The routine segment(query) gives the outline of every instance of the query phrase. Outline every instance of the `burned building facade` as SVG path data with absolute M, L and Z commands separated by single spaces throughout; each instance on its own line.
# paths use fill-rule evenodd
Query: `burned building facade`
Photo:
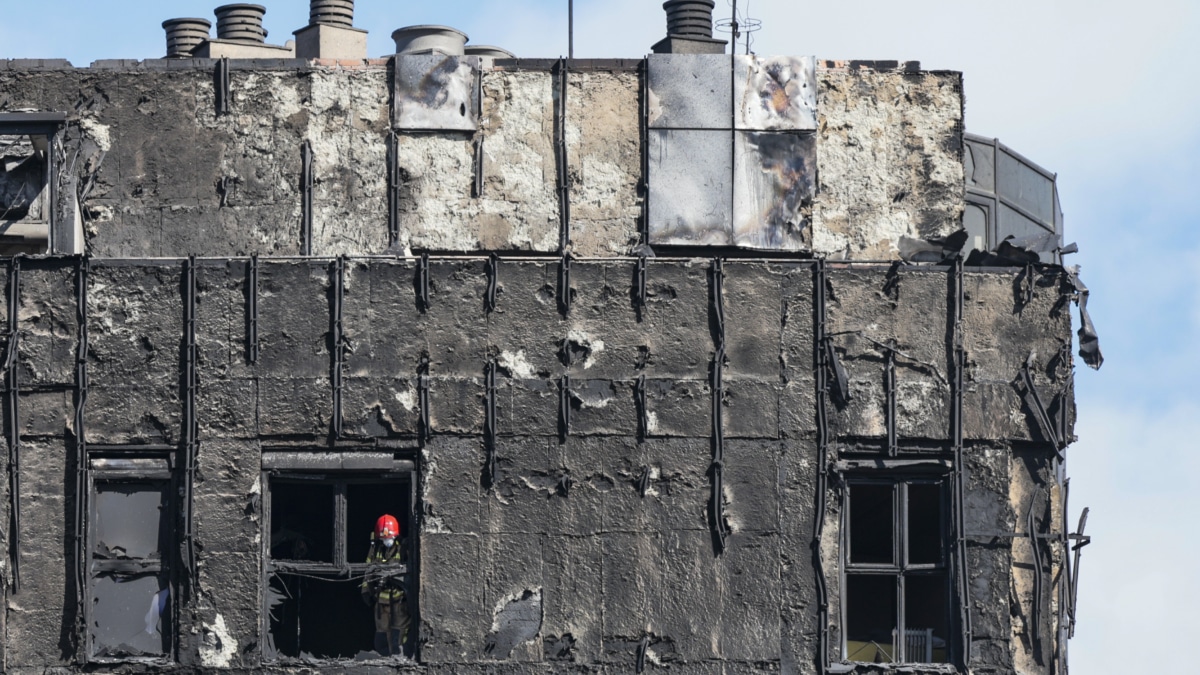
M 1074 435 L 1072 304 L 1080 305 L 1080 354 L 1100 365 L 1082 283 L 1062 262 L 1061 219 L 1053 177 L 999 143 L 964 134 L 962 76 L 904 64 L 725 54 L 722 43 L 692 31 L 673 1 L 673 34 L 644 60 L 547 60 L 468 55 L 451 31 L 397 31 L 398 55 L 371 61 L 337 2 L 313 2 L 313 24 L 289 46 L 270 47 L 228 18 L 227 34 L 209 40 L 205 19 L 171 21 L 173 58 L 98 62 L 81 69 L 61 61 L 0 60 L 0 128 L 4 345 L 3 636 L 4 671 L 365 672 L 751 672 L 1065 673 L 1082 533 L 1070 534 L 1064 452 Z M 371 615 L 358 596 L 372 525 L 382 512 L 399 518 L 409 553 L 403 569 L 413 621 L 406 657 L 373 653 Z

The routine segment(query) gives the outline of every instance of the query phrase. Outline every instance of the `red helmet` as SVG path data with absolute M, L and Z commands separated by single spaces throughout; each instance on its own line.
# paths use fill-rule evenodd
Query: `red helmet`
M 398 537 L 400 533 L 400 527 L 396 518 L 390 515 L 385 514 L 378 518 L 375 528 L 375 537 L 381 539 L 390 537 L 393 538 Z

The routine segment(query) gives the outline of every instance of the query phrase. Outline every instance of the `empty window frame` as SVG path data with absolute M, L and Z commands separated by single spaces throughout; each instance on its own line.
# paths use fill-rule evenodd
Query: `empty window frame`
M 948 489 L 945 480 L 900 477 L 890 478 L 847 478 L 847 495 L 843 529 L 843 595 L 844 657 L 847 661 L 877 663 L 950 663 L 953 656 L 951 634 L 951 592 Z
M 86 550 L 87 568 L 86 635 L 89 659 L 93 661 L 131 661 L 170 662 L 174 653 L 175 598 L 173 528 L 175 516 L 173 481 L 167 458 L 144 458 L 90 459 L 88 476 L 89 494 Z
M 360 585 L 369 569 L 380 570 L 366 562 L 377 517 L 392 514 L 401 524 L 407 562 L 390 565 L 387 571 L 402 576 L 411 619 L 416 617 L 412 561 L 416 560 L 416 539 L 413 535 L 412 471 L 398 471 L 369 474 L 309 473 L 274 471 L 267 473 L 269 536 L 265 542 L 266 568 L 264 627 L 267 661 L 323 659 L 384 659 L 376 650 L 373 608 L 363 602 Z M 410 641 L 416 633 L 414 620 L 409 632 Z M 411 643 L 405 653 L 413 653 Z
M 19 253 L 36 254 L 49 252 L 54 234 L 55 183 L 51 178 L 55 175 L 54 138 L 66 117 L 56 113 L 0 113 L 0 255 L 8 256 Z

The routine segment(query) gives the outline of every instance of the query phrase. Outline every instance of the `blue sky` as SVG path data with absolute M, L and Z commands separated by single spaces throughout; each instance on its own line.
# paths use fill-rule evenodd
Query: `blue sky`
M 752 0 L 748 13 L 764 22 L 753 47 L 760 53 L 782 53 L 834 58 L 922 60 L 924 67 L 965 72 L 968 130 L 1001 140 L 1058 174 L 1069 240 L 1079 241 L 1081 252 L 1070 261 L 1082 265 L 1107 362 L 1098 374 L 1078 364 L 1079 442 L 1069 450 L 1073 520 L 1084 505 L 1093 508 L 1088 530 L 1096 539 L 1083 558 L 1078 634 L 1071 647 L 1074 674 L 1142 672 L 1148 656 L 1169 651 L 1166 644 L 1200 634 L 1200 583 L 1192 561 L 1200 556 L 1200 385 L 1200 357 L 1190 348 L 1200 330 L 1200 44 L 1200 3 L 1193 0 L 1008 0 L 1001 2 L 946 0 L 803 2 L 796 0 Z M 81 66 L 100 58 L 157 58 L 165 51 L 161 20 L 186 16 L 210 17 L 217 2 L 126 0 L 100 2 L 0 0 L 0 57 L 64 57 Z M 566 0 L 443 0 L 434 4 L 359 0 L 356 25 L 369 30 L 372 56 L 391 53 L 390 31 L 409 24 L 450 24 L 470 34 L 472 43 L 500 45 L 525 57 L 552 57 L 566 53 Z M 665 32 L 665 17 L 657 0 L 576 0 L 576 57 L 639 57 Z M 307 22 L 307 1 L 266 2 L 270 42 L 279 44 Z M 718 0 L 718 14 L 728 15 L 727 0 Z

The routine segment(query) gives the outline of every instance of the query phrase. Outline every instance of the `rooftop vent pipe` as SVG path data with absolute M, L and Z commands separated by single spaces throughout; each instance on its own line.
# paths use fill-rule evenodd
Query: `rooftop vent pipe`
M 662 4 L 667 13 L 667 19 L 668 35 L 692 38 L 713 38 L 713 13 L 715 6 L 715 0 L 668 0 Z
M 260 5 L 252 4 L 228 4 L 216 8 L 218 39 L 253 44 L 264 44 L 268 32 L 263 28 L 262 23 L 266 8 Z
M 421 54 L 438 53 L 449 56 L 464 56 L 465 46 L 469 36 L 451 27 L 432 25 L 419 25 L 401 28 L 393 32 L 392 37 L 395 42 L 397 54 Z
M 165 21 L 161 25 L 166 30 L 167 50 L 166 58 L 188 58 L 192 56 L 192 51 L 203 42 L 210 38 L 211 21 L 201 18 L 178 18 Z
M 349 28 L 353 27 L 354 5 L 354 0 L 311 0 L 310 7 L 310 26 L 321 24 Z

